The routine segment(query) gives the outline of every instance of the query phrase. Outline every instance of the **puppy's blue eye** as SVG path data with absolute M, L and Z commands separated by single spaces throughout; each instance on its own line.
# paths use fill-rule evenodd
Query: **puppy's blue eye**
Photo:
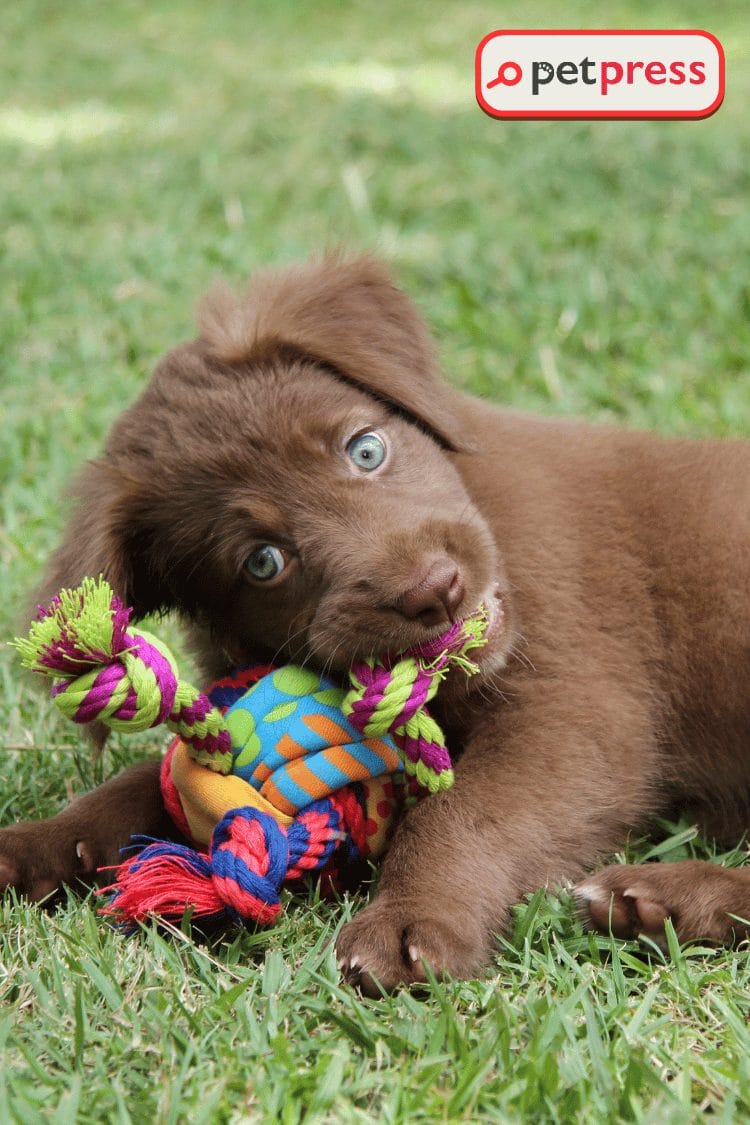
M 265 544 L 255 549 L 248 557 L 245 562 L 245 569 L 251 577 L 259 581 L 268 581 L 278 576 L 283 570 L 285 566 L 284 556 L 279 549 L 269 544 Z
M 356 437 L 350 441 L 346 448 L 347 454 L 352 462 L 360 469 L 366 472 L 372 471 L 380 466 L 384 462 L 386 455 L 386 447 L 384 442 L 376 432 L 367 432 Z

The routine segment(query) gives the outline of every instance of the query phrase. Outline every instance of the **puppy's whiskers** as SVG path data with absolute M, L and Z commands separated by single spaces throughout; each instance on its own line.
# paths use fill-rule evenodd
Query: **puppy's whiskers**
M 286 638 L 275 651 L 272 657 L 272 663 L 276 663 L 281 656 L 284 649 L 291 650 L 294 643 L 299 637 L 304 637 L 307 632 L 309 627 L 309 623 L 305 622 L 298 628 L 293 628 L 297 621 L 303 616 L 301 612 L 294 617 L 290 623 Z M 306 660 L 303 656 L 301 664 L 304 666 Z M 299 663 L 299 661 L 295 656 L 295 660 Z

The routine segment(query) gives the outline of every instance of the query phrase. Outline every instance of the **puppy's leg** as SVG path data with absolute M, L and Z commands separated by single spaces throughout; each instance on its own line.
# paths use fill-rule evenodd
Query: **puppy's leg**
M 13 887 L 35 902 L 52 895 L 64 884 L 72 885 L 99 882 L 102 886 L 111 880 L 111 872 L 96 873 L 98 868 L 112 866 L 121 861 L 120 849 L 128 844 L 132 835 L 150 835 L 159 838 L 176 836 L 176 831 L 163 806 L 159 781 L 160 761 L 149 761 L 135 765 L 93 791 L 78 798 L 56 816 L 45 820 L 23 822 L 0 830 L 0 890 Z
M 709 940 L 727 944 L 746 938 L 750 932 L 750 868 L 732 869 L 701 861 L 683 861 L 676 863 L 608 866 L 578 885 L 575 891 L 584 920 L 593 928 L 627 938 L 646 935 L 660 945 L 665 945 L 664 924 L 667 918 L 671 920 L 680 941 Z
M 658 797 L 650 783 L 658 768 L 647 708 L 636 698 L 625 698 L 621 684 L 588 683 L 538 685 L 526 698 L 489 716 L 458 762 L 454 789 L 425 799 L 402 820 L 385 860 L 376 899 L 342 930 L 336 950 L 346 977 L 374 996 L 383 988 L 424 979 L 426 963 L 434 972 L 463 977 L 474 975 L 489 959 L 494 934 L 507 925 L 510 907 L 529 892 L 551 881 L 578 877 L 582 866 L 621 843 L 628 828 L 653 809 Z

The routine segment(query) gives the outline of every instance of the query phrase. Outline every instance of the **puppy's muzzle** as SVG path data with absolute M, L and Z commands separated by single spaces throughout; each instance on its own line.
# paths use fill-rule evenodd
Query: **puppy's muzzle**
M 458 611 L 464 599 L 465 587 L 459 568 L 453 560 L 446 556 L 432 562 L 425 573 L 405 591 L 400 594 L 396 601 L 396 607 L 403 617 L 410 621 L 417 621 L 426 626 L 430 627 L 453 623 L 458 615 Z

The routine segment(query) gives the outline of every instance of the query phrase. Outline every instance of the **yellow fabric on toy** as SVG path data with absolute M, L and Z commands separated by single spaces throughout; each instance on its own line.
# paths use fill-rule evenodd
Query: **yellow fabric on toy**
M 236 775 L 223 775 L 207 769 L 192 759 L 185 744 L 180 741 L 175 747 L 171 761 L 171 775 L 180 796 L 183 808 L 192 836 L 197 843 L 208 845 L 216 825 L 230 809 L 251 806 L 274 817 L 280 825 L 289 826 L 293 819 L 276 808 L 248 783 Z
M 286 827 L 292 823 L 293 818 L 284 814 L 243 779 L 235 775 L 222 775 L 206 769 L 192 759 L 185 744 L 177 740 L 171 757 L 170 770 L 173 782 L 179 794 L 188 827 L 195 843 L 208 846 L 215 826 L 230 809 L 251 806 L 274 817 L 279 824 Z M 394 820 L 405 803 L 409 803 L 407 779 L 401 771 L 394 774 L 371 777 L 361 782 L 364 807 L 364 837 L 360 853 L 371 858 L 377 858 L 386 850 Z

